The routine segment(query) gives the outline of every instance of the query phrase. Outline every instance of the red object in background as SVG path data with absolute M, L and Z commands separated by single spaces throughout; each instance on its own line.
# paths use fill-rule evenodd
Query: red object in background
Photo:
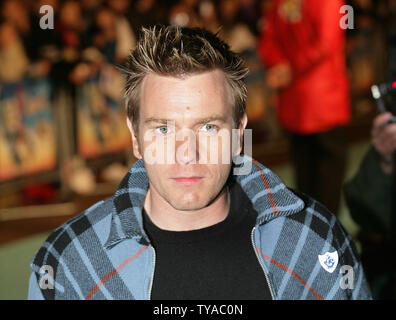
M 293 81 L 290 86 L 279 91 L 278 117 L 282 125 L 291 132 L 301 134 L 310 134 L 329 130 L 334 127 L 348 123 L 350 119 L 350 111 L 349 88 L 346 69 L 344 49 L 345 39 L 345 32 L 340 26 L 340 8 L 344 3 L 340 0 L 323 1 L 313 0 L 275 0 L 273 4 L 267 11 L 264 21 L 264 29 L 261 36 L 258 48 L 258 54 L 268 68 L 280 63 L 289 63 L 292 69 Z M 301 3 L 301 7 L 297 4 Z
M 23 191 L 23 204 L 24 206 L 29 205 L 35 205 L 53 203 L 56 197 L 56 192 L 54 187 L 48 184 L 44 184 L 42 185 L 30 185 L 24 188 Z

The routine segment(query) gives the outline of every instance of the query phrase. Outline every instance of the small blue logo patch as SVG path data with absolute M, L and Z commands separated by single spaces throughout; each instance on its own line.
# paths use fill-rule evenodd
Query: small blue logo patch
M 338 255 L 337 251 L 335 251 L 330 253 L 328 252 L 322 255 L 318 255 L 318 259 L 323 269 L 330 273 L 331 273 L 336 269 L 338 262 Z

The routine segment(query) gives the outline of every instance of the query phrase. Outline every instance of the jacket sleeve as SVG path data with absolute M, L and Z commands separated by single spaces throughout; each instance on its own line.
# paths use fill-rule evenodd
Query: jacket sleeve
M 372 300 L 372 294 L 368 283 L 355 245 L 352 239 L 343 228 L 340 223 L 338 223 L 344 235 L 345 242 L 342 243 L 340 252 L 341 254 L 340 261 L 341 265 L 339 273 L 339 280 L 338 293 L 335 297 L 335 299 L 355 300 Z
M 317 292 L 318 296 L 325 300 L 371 300 L 372 296 L 357 249 L 351 236 L 349 235 L 335 215 L 330 212 L 324 205 L 301 192 L 293 190 L 294 193 L 304 201 L 306 208 L 301 212 L 290 217 L 290 220 L 299 221 L 307 228 L 311 234 L 305 239 L 311 239 L 307 246 L 306 257 L 300 270 L 307 273 L 300 273 L 300 277 L 305 280 L 305 285 L 307 285 Z M 333 265 L 326 269 L 326 265 L 323 260 L 327 252 L 333 261 Z M 296 225 L 292 225 L 290 230 L 297 230 Z M 310 296 L 306 295 L 302 295 L 302 299 L 306 299 Z M 331 271 L 328 269 L 334 267 Z M 313 294 L 309 297 L 313 298 Z
M 32 272 L 30 276 L 29 282 L 28 295 L 28 300 L 45 300 L 38 283 L 37 280 L 36 276 L 34 272 Z
M 62 265 L 61 259 L 54 259 L 50 252 L 48 255 L 52 257 L 50 258 L 43 259 L 47 250 L 43 245 L 38 251 L 31 261 L 30 266 L 31 272 L 29 280 L 28 296 L 28 300 L 43 300 L 72 299 L 71 292 L 66 295 L 65 288 L 65 283 L 66 279 Z

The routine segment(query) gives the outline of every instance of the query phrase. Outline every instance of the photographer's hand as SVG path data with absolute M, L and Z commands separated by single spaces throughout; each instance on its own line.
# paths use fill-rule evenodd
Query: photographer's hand
M 388 174 L 393 173 L 394 165 L 394 161 L 393 156 L 396 149 L 396 123 L 391 123 L 387 124 L 392 118 L 392 114 L 389 112 L 379 114 L 374 120 L 371 134 L 372 138 L 372 143 L 374 147 L 378 152 L 381 156 L 381 167 L 384 172 Z

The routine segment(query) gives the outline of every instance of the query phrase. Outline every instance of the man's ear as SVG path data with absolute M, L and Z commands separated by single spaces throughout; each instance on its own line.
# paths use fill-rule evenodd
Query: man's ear
M 138 140 L 137 135 L 129 118 L 127 118 L 127 125 L 132 137 L 132 144 L 133 152 L 134 156 L 138 159 L 142 159 L 142 154 L 141 156 Z
M 239 127 L 239 148 L 235 150 L 234 155 L 234 156 L 238 155 L 242 152 L 243 146 L 243 141 L 244 131 L 247 125 L 248 121 L 247 115 L 245 112 L 243 116 L 241 119 Z
M 240 126 L 239 129 L 242 130 L 242 134 L 243 132 L 244 131 L 246 127 L 248 122 L 247 113 L 245 112 L 240 122 Z

